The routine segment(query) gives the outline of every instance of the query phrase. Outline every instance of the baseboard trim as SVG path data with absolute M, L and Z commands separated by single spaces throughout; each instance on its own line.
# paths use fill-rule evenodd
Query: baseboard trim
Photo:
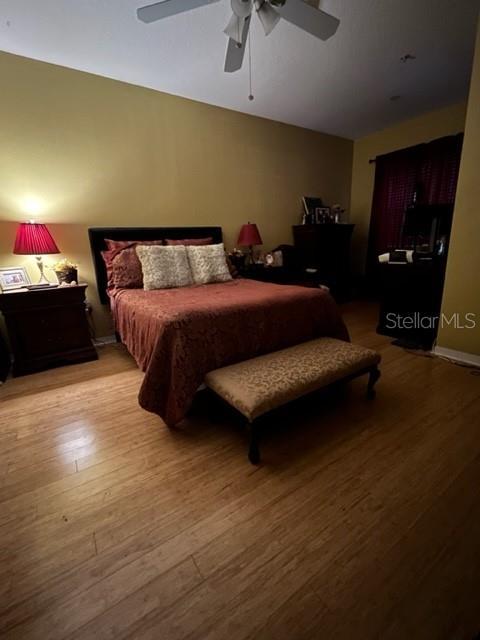
M 112 335 L 110 335 L 99 337 L 94 339 L 94 344 L 97 348 L 98 347 L 104 346 L 109 344 L 113 344 L 117 342 L 116 337 L 113 333 Z
M 478 355 L 468 353 L 443 347 L 436 346 L 433 350 L 433 354 L 442 357 L 450 359 L 454 361 L 469 365 L 474 366 L 480 367 L 480 356 Z

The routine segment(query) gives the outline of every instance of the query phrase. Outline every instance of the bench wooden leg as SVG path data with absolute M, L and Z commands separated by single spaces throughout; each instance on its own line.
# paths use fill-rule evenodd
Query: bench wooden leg
M 376 383 L 380 377 L 381 373 L 378 367 L 374 367 L 374 368 L 370 370 L 368 383 L 367 388 L 367 398 L 372 399 L 375 397 L 375 391 L 374 387 Z
M 259 442 L 258 425 L 250 422 L 250 441 L 248 454 L 248 458 L 251 463 L 255 465 L 260 464 L 261 460 L 259 446 Z

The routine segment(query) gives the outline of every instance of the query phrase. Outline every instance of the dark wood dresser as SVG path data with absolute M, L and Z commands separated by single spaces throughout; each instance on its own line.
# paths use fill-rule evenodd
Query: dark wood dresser
M 431 350 L 436 337 L 439 323 L 446 265 L 446 260 L 441 258 L 436 259 L 403 264 L 383 263 L 378 265 L 378 282 L 380 301 L 380 308 L 377 332 L 401 340 L 404 346 Z
M 0 328 L 0 383 L 4 382 L 8 375 L 10 368 L 10 355 L 5 341 Z
M 294 244 L 297 250 L 304 269 L 315 269 L 317 273 L 313 274 L 320 284 L 324 284 L 330 287 L 333 296 L 340 301 L 348 299 L 351 285 L 350 266 L 350 245 L 352 233 L 354 228 L 354 224 L 319 224 L 315 225 L 293 225 Z
M 14 360 L 13 365 L 13 375 L 18 376 L 58 366 L 97 359 L 97 354 L 91 340 L 86 313 L 85 292 L 87 285 L 82 284 L 72 287 L 63 287 L 33 290 L 29 291 L 23 290 L 0 293 L 0 311 L 4 314 Z

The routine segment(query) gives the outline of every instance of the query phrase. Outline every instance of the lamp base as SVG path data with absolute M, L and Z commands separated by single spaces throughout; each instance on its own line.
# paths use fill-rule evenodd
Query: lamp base
M 254 246 L 250 245 L 246 254 L 246 258 L 245 263 L 246 266 L 251 266 L 255 264 L 254 252 L 253 247 Z
M 46 278 L 44 274 L 44 266 L 43 261 L 41 256 L 36 256 L 36 260 L 37 264 L 40 274 L 40 278 L 38 282 L 37 281 L 36 286 L 41 286 L 43 287 L 50 286 L 50 283 Z

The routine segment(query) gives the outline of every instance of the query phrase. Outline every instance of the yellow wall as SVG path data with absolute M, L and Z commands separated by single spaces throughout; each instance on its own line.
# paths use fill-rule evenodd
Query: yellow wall
M 354 235 L 353 246 L 353 267 L 357 273 L 363 273 L 365 265 L 370 217 L 374 185 L 375 163 L 369 163 L 369 159 L 397 150 L 463 131 L 465 121 L 466 103 L 459 103 L 400 123 L 362 138 L 355 140 L 352 179 L 351 202 L 351 210 L 350 221 L 356 224 Z
M 98 304 L 87 236 L 87 226 L 188 225 L 222 225 L 227 245 L 233 246 L 241 224 L 249 220 L 258 223 L 267 249 L 281 242 L 291 242 L 291 225 L 299 221 L 301 213 L 301 195 L 319 195 L 328 203 L 338 202 L 349 208 L 353 145 L 351 141 L 199 103 L 92 75 L 0 52 L 0 74 L 2 90 L 0 107 L 0 265 L 32 264 L 32 259 L 11 254 L 17 222 L 30 218 L 47 223 L 63 253 L 80 264 L 81 278 L 89 283 L 89 297 L 94 305 L 98 336 L 111 332 L 107 314 Z M 39 213 L 29 214 L 29 198 L 41 198 L 43 207 Z
M 467 313 L 476 314 L 476 329 L 455 329 L 452 325 L 441 327 L 436 344 L 441 347 L 480 356 L 480 287 L 479 283 L 480 267 L 480 91 L 480 22 L 477 33 L 476 50 L 470 88 L 463 149 L 457 191 L 442 308 L 442 312 L 450 319 L 454 313 L 459 315 L 461 321 Z

